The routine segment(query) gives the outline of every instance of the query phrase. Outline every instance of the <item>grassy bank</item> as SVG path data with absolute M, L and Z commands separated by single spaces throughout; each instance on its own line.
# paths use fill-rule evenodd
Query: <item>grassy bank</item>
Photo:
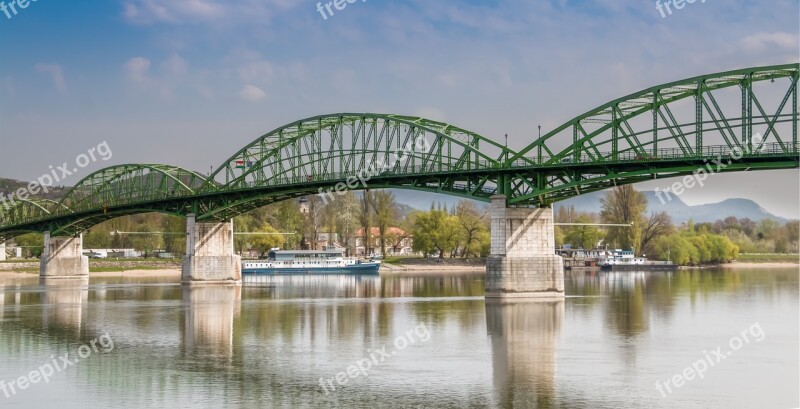
M 121 272 L 131 270 L 168 270 L 181 268 L 181 259 L 159 259 L 152 258 L 148 259 L 89 259 L 89 268 L 90 272 Z M 12 260 L 0 262 L 0 271 L 27 272 L 39 272 L 39 259 L 24 259 L 22 260 Z
M 800 255 L 796 254 L 740 254 L 736 261 L 744 263 L 758 263 L 781 262 L 792 262 L 797 263 L 800 259 Z

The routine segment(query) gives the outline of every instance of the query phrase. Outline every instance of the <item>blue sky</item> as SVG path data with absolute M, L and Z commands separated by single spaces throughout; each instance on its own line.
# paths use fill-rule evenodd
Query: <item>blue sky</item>
M 263 133 L 294 120 L 323 113 L 368 111 L 418 115 L 446 121 L 499 140 L 508 132 L 510 147 L 520 148 L 531 142 L 540 123 L 546 131 L 599 104 L 652 85 L 727 69 L 798 61 L 798 4 L 797 0 L 695 2 L 663 19 L 652 1 L 592 0 L 510 1 L 357 1 L 325 20 L 316 10 L 317 1 L 293 0 L 108 0 L 72 1 L 38 0 L 9 20 L 0 13 L 0 176 L 28 180 L 47 172 L 49 164 L 61 164 L 106 139 L 115 154 L 110 163 L 95 163 L 64 182 L 72 185 L 95 169 L 112 164 L 137 162 L 175 164 L 205 172 Z M 687 192 L 682 198 L 690 204 L 713 202 L 729 197 L 748 197 L 781 216 L 798 217 L 798 171 L 717 175 L 707 187 Z

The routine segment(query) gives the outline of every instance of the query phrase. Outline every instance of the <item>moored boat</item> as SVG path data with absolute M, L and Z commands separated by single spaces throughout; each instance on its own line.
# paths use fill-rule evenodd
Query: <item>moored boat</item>
M 618 250 L 609 251 L 604 257 L 599 257 L 597 263 L 602 270 L 621 271 L 647 271 L 651 270 L 666 271 L 673 271 L 677 269 L 677 265 L 669 261 L 653 261 L 643 257 L 635 257 L 634 252 L 629 250 Z
M 350 257 L 344 257 L 343 251 L 335 248 L 328 248 L 323 250 L 282 250 L 274 249 L 269 251 L 265 259 L 242 261 L 242 274 L 367 274 L 379 274 L 380 261 L 365 261 Z

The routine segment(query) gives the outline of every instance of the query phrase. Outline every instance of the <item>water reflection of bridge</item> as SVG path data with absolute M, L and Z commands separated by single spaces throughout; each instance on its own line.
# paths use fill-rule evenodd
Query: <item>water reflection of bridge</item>
M 670 315 L 678 293 L 691 298 L 713 296 L 721 288 L 735 288 L 751 276 L 738 272 L 721 273 L 680 271 L 654 274 L 567 273 L 570 292 L 584 297 L 544 303 L 487 303 L 480 295 L 484 284 L 472 274 L 450 277 L 388 276 L 366 279 L 344 278 L 278 277 L 269 284 L 184 288 L 176 284 L 130 285 L 112 280 L 92 278 L 91 285 L 41 285 L 34 280 L 5 281 L 0 287 L 0 313 L 4 323 L 0 335 L 0 355 L 14 359 L 33 350 L 48 354 L 54 349 L 83 342 L 109 330 L 118 350 L 82 363 L 71 375 L 82 388 L 87 384 L 100 391 L 130 391 L 155 399 L 141 404 L 155 406 L 189 395 L 215 403 L 221 392 L 212 390 L 211 385 L 224 385 L 226 399 L 261 403 L 292 402 L 321 395 L 317 385 L 318 376 L 331 375 L 354 355 L 386 343 L 414 323 L 425 322 L 434 333 L 431 344 L 486 330 L 485 345 L 470 345 L 474 354 L 451 356 L 442 370 L 465 384 L 457 386 L 481 392 L 474 396 L 482 406 L 521 407 L 571 405 L 559 378 L 559 338 L 566 315 L 584 314 L 593 303 L 598 324 L 625 338 L 649 333 L 652 315 Z M 429 360 L 435 360 L 437 354 L 426 351 L 397 358 L 405 368 L 414 368 L 419 376 L 382 395 L 420 406 L 432 402 L 409 399 L 409 391 L 444 392 L 442 384 L 427 383 Z M 482 378 L 476 373 L 453 373 L 459 361 L 472 360 L 471 367 L 492 377 Z M 382 385 L 389 373 L 384 373 L 369 380 Z M 797 273 L 775 274 L 776 284 Z M 349 391 L 364 391 L 369 382 L 353 385 Z M 762 286 L 756 291 L 780 291 L 781 286 Z
M 557 340 L 564 318 L 564 299 L 553 301 L 517 302 L 510 303 L 486 301 L 486 319 L 488 332 L 491 338 L 493 371 L 496 403 L 498 407 L 554 407 L 556 402 L 556 360 Z

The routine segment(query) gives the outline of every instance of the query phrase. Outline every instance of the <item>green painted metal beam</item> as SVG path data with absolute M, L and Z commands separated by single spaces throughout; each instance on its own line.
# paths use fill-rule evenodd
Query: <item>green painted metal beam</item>
M 77 184 L 60 202 L 19 200 L 10 208 L 0 209 L 0 239 L 32 231 L 49 231 L 54 235 L 75 235 L 105 220 L 148 211 L 181 216 L 194 213 L 199 220 L 225 220 L 268 204 L 343 187 L 348 190 L 396 188 L 419 190 L 487 201 L 494 194 L 505 194 L 512 205 L 545 206 L 581 194 L 656 178 L 687 176 L 719 158 L 734 159 L 721 172 L 799 168 L 797 91 L 800 63 L 743 69 L 701 76 L 652 87 L 609 102 L 576 117 L 547 133 L 517 153 L 492 139 L 446 123 L 410 116 L 370 113 L 341 113 L 302 119 L 268 132 L 234 153 L 208 177 L 171 165 L 131 164 L 110 167 L 91 174 Z

